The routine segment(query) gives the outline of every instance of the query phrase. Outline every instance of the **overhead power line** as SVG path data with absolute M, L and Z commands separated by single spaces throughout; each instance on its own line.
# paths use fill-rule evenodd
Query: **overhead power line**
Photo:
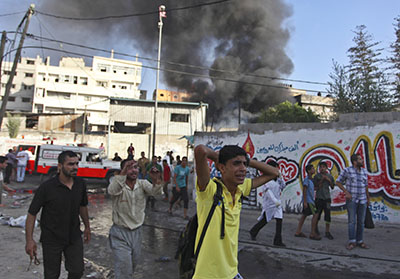
M 60 19 L 70 20 L 89 21 L 94 21 L 112 19 L 125 18 L 143 16 L 155 14 L 159 13 L 158 9 L 157 11 L 140 12 L 140 13 L 121 15 L 114 15 L 98 17 L 84 18 L 71 17 L 56 15 L 51 14 L 39 11 L 36 11 L 37 14 L 39 14 Z M 220 1 L 209 2 L 193 5 L 182 7 L 181 7 L 166 9 L 166 12 L 172 12 L 174 11 L 190 9 L 219 4 L 226 2 L 233 1 L 231 0 L 218 0 Z
M 328 85 L 328 83 L 304 80 L 275 77 L 260 75 L 249 73 L 241 73 L 225 70 L 213 68 L 199 66 L 187 64 L 161 60 L 160 63 L 166 64 L 185 67 L 196 69 L 211 71 L 230 74 L 235 75 L 242 75 L 250 77 L 262 78 L 266 79 L 275 80 L 280 80 L 284 81 L 310 84 L 321 85 Z M 33 34 L 27 34 L 28 38 L 38 40 L 42 40 L 78 47 L 106 53 L 110 53 L 110 50 L 107 50 L 83 45 L 54 39 L 46 38 L 41 36 L 37 36 Z M 158 62 L 157 59 L 150 58 L 118 52 L 114 52 L 114 54 L 128 57 L 137 58 L 149 61 Z M 320 92 L 319 90 L 315 92 Z
M 275 88 L 282 89 L 290 89 L 289 87 L 283 86 L 270 84 L 266 84 L 254 82 L 247 82 L 247 81 L 231 79 L 208 75 L 203 75 L 174 70 L 162 68 L 160 68 L 161 71 L 190 76 L 208 79 L 216 80 L 220 80 L 230 82 L 238 83 L 248 85 L 253 85 L 258 86 Z M 84 57 L 93 58 L 93 56 L 75 52 L 53 48 L 48 47 L 36 46 L 24 46 L 23 49 L 42 49 L 54 51 Z M 318 92 L 322 93 L 329 94 L 329 92 L 317 90 L 306 89 L 296 88 L 296 89 L 305 91 L 318 93 Z M 158 68 L 153 66 L 142 65 L 143 68 L 146 68 L 155 70 Z M 13 49 L 4 55 L 8 55 L 11 52 L 16 51 Z
M 16 15 L 25 13 L 25 11 L 20 11 L 22 12 L 16 12 L 5 14 L 0 14 L 0 17 L 2 17 Z

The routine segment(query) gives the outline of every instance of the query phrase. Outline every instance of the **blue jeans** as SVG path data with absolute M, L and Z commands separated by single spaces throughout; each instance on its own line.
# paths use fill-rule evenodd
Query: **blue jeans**
M 362 243 L 363 241 L 363 234 L 365 218 L 366 213 L 367 203 L 363 204 L 362 204 L 358 202 L 357 203 L 351 200 L 347 200 L 346 203 L 348 215 L 348 228 L 349 242 L 352 243 Z

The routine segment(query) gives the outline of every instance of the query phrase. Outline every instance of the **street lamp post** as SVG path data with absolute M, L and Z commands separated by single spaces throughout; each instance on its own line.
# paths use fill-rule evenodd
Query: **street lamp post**
M 158 54 L 156 78 L 155 101 L 154 113 L 153 120 L 153 128 L 152 149 L 152 156 L 155 156 L 156 133 L 156 120 L 157 116 L 158 100 L 157 102 L 158 94 L 159 79 L 160 65 L 161 48 L 162 36 L 162 31 L 163 23 L 162 18 L 166 16 L 165 11 L 165 7 L 166 6 L 162 5 L 159 8 L 159 23 L 158 21 L 159 35 Z

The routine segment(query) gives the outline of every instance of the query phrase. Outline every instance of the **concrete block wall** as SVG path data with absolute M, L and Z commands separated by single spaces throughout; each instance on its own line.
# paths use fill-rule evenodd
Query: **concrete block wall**
M 283 176 L 287 184 L 282 197 L 285 212 L 302 212 L 302 182 L 306 175 L 305 166 L 311 163 L 318 169 L 318 163 L 323 160 L 328 164 L 329 170 L 336 180 L 342 170 L 350 165 L 350 155 L 356 153 L 361 154 L 368 172 L 369 184 L 369 191 L 372 198 L 370 208 L 375 221 L 380 222 L 400 223 L 400 113 L 387 112 L 389 113 L 352 114 L 342 116 L 338 122 L 324 124 L 316 123 L 268 124 L 261 124 L 241 125 L 239 132 L 195 133 L 195 144 L 205 144 L 213 149 L 218 150 L 227 144 L 234 144 L 247 147 L 249 155 L 262 161 L 274 160 L 278 162 Z M 346 217 L 345 197 L 337 186 L 331 192 L 333 213 Z M 260 204 L 260 196 L 253 192 L 254 203 L 250 205 L 256 207 Z M 214 167 L 211 174 L 218 175 Z

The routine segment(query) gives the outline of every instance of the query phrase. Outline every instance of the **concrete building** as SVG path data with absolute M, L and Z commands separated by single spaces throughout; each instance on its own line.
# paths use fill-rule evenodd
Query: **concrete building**
M 160 101 L 179 102 L 183 102 L 188 101 L 189 97 L 189 93 L 184 92 L 172 91 L 163 89 L 159 89 L 158 92 L 157 100 Z M 156 93 L 154 89 L 153 96 L 153 100 L 155 100 L 155 95 Z
M 92 131 L 103 131 L 107 129 L 108 123 L 107 117 L 109 112 L 111 97 L 128 98 L 140 98 L 140 91 L 138 87 L 141 81 L 141 63 L 137 61 L 122 60 L 95 56 L 93 58 L 92 67 L 86 67 L 83 58 L 75 58 L 65 57 L 61 59 L 58 66 L 51 66 L 47 60 L 45 64 L 37 65 L 35 75 L 35 92 L 33 100 L 32 112 L 37 113 L 80 113 L 86 115 L 88 124 Z
M 14 77 L 7 104 L 6 109 L 7 111 L 24 112 L 32 112 L 32 107 L 33 95 L 35 84 L 35 72 L 37 65 L 42 63 L 42 59 L 38 56 L 35 58 L 22 58 L 18 64 L 15 76 Z M 1 80 L 0 97 L 2 102 L 2 100 L 5 92 L 5 88 L 7 83 L 10 76 L 12 66 L 13 62 L 3 61 L 2 65 L 1 74 Z
M 111 157 L 116 151 L 123 157 L 129 144 L 133 142 L 136 152 L 136 156 L 139 156 L 141 151 L 145 152 L 148 157 L 150 153 L 152 140 L 152 123 L 154 111 L 154 101 L 146 100 L 111 97 L 109 114 L 107 118 L 111 132 L 96 133 L 82 132 L 82 114 L 45 114 L 37 115 L 35 128 L 28 128 L 28 121 L 32 116 L 21 116 L 20 132 L 17 139 L 32 142 L 40 141 L 44 138 L 56 138 L 55 144 L 73 144 L 86 143 L 92 147 L 98 147 L 102 142 L 106 148 L 107 154 Z M 165 155 L 166 151 L 173 150 L 176 155 L 187 156 L 192 159 L 193 155 L 188 142 L 184 137 L 192 136 L 196 132 L 204 132 L 206 112 L 208 105 L 203 103 L 175 102 L 169 102 L 159 101 L 158 106 L 156 128 L 156 154 L 161 156 Z M 8 131 L 6 126 L 7 117 L 3 123 L 0 135 L 0 152 L 6 152 L 11 143 L 2 145 L 2 141 L 6 142 Z
M 159 101 L 158 104 L 156 123 L 157 134 L 174 135 L 193 135 L 195 131 L 205 131 L 205 124 L 206 110 L 208 105 L 204 103 L 178 102 L 171 102 Z M 114 132 L 125 133 L 140 133 L 142 134 L 149 133 L 152 123 L 154 112 L 154 100 L 147 100 L 120 98 L 111 98 L 110 116 L 110 120 L 114 125 Z
M 142 62 L 94 56 L 91 67 L 86 66 L 83 58 L 62 57 L 58 66 L 50 66 L 50 58 L 47 57 L 45 63 L 39 56 L 35 59 L 22 58 L 17 67 L 17 73 L 14 80 L 7 106 L 7 111 L 22 112 L 31 112 L 37 114 L 84 114 L 91 131 L 103 131 L 107 129 L 110 104 L 110 97 L 128 98 L 139 99 L 142 94 L 138 88 L 141 82 L 141 74 Z M 1 82 L 1 95 L 4 95 L 4 89 L 10 73 L 12 62 L 4 61 Z
M 334 105 L 334 98 L 333 98 L 329 96 L 318 96 L 302 94 L 300 94 L 295 96 L 295 98 L 298 104 L 302 107 L 306 109 L 310 109 L 315 113 L 319 115 L 322 122 L 328 122 L 333 120 L 335 116 L 334 108 L 333 103 Z

